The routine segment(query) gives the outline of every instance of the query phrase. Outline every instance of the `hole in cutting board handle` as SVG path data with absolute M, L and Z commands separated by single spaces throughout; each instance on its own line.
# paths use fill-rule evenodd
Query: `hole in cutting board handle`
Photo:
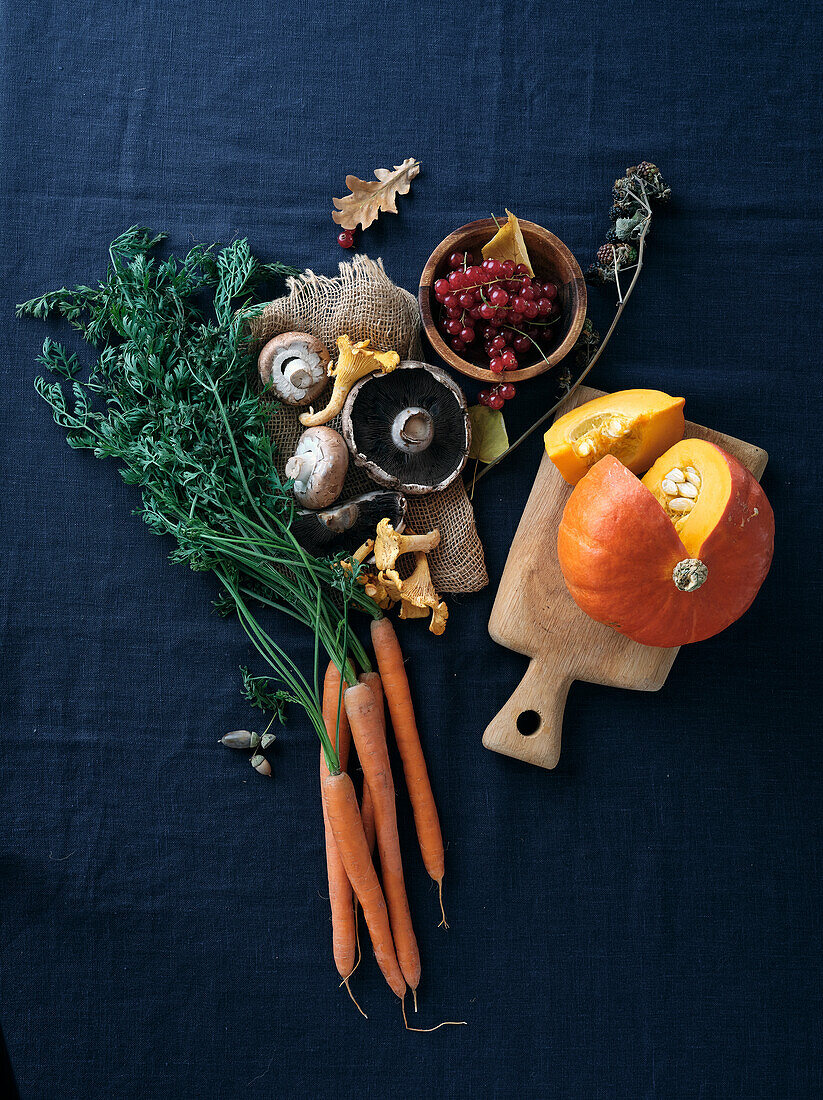
M 517 728 L 521 735 L 526 736 L 532 736 L 539 730 L 542 720 L 539 713 L 531 709 L 521 712 L 518 716 L 516 722 Z

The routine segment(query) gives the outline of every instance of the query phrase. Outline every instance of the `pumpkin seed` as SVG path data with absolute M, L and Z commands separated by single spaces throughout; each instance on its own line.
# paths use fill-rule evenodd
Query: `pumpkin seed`
M 678 485 L 674 482 L 668 479 L 664 479 L 661 483 L 661 488 L 664 493 L 669 496 L 676 496 L 678 493 Z
M 593 449 L 593 445 L 588 440 L 582 440 L 577 447 L 578 456 L 585 457 L 592 453 Z
M 693 500 L 687 498 L 682 496 L 678 496 L 667 503 L 671 511 L 676 513 L 683 514 L 690 512 L 694 504 Z
M 618 437 L 624 434 L 625 430 L 621 422 L 614 417 L 609 423 L 605 430 L 605 434 L 606 434 L 614 438 Z
M 698 489 L 693 483 L 685 482 L 678 487 L 681 495 L 692 499 L 696 499 L 698 495 Z
M 697 470 L 690 466 L 685 468 L 685 476 L 687 481 L 699 489 L 701 486 L 701 477 Z
M 679 484 L 684 482 L 686 479 L 684 473 L 678 468 L 674 468 L 666 475 L 666 479 Z

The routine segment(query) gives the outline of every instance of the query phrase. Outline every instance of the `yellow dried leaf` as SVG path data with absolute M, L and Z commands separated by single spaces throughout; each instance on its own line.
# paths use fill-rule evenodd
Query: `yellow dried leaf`
M 333 221 L 345 229 L 353 230 L 359 225 L 363 230 L 374 222 L 380 212 L 397 213 L 396 196 L 409 193 L 411 180 L 419 174 L 420 164 L 413 158 L 408 158 L 392 170 L 379 168 L 375 170 L 376 181 L 365 181 L 349 174 L 344 181 L 352 193 L 342 198 L 332 198 L 336 209 L 332 214 Z
M 534 274 L 524 239 L 517 217 L 506 209 L 508 220 L 482 249 L 483 259 L 491 258 L 504 262 L 508 260 L 516 264 L 524 264 L 527 268 L 530 275 Z

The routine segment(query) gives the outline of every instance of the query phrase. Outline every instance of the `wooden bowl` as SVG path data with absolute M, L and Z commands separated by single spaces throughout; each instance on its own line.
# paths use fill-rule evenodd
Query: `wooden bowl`
M 524 366 L 497 375 L 482 364 L 489 362 L 478 343 L 476 352 L 467 348 L 463 354 L 454 353 L 436 326 L 435 319 L 440 308 L 434 296 L 433 287 L 435 280 L 448 275 L 448 257 L 453 252 L 471 251 L 479 259 L 482 247 L 492 238 L 497 228 L 493 219 L 482 219 L 463 226 L 445 238 L 431 254 L 422 273 L 418 295 L 424 328 L 432 347 L 445 362 L 463 374 L 484 382 L 519 382 L 538 376 L 556 365 L 571 351 L 582 329 L 586 315 L 587 295 L 585 282 L 580 267 L 572 254 L 562 241 L 548 230 L 528 221 L 519 222 L 535 274 L 544 281 L 550 280 L 558 284 L 562 318 L 557 324 L 560 339 L 543 361 L 537 350 Z

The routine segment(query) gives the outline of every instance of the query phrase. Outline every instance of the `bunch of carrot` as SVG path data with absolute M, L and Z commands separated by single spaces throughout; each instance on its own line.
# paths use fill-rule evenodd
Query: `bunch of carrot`
M 379 672 L 362 673 L 357 681 L 349 668 L 342 674 L 331 662 L 324 677 L 323 718 L 331 743 L 336 745 L 341 770 L 330 772 L 322 747 L 320 754 L 321 790 L 335 964 L 346 986 L 356 965 L 357 936 L 356 903 L 361 906 L 378 964 L 392 991 L 403 1001 L 408 987 L 415 1001 L 421 973 L 420 958 L 408 904 L 398 834 L 394 790 L 387 745 L 384 699 L 388 706 L 397 747 L 401 758 L 425 870 L 439 886 L 441 913 L 444 852 L 441 829 L 419 737 L 402 655 L 394 628 L 386 617 L 372 622 L 371 635 Z M 363 771 L 362 806 L 346 769 L 352 739 Z M 376 845 L 379 856 L 380 879 L 372 857 Z

